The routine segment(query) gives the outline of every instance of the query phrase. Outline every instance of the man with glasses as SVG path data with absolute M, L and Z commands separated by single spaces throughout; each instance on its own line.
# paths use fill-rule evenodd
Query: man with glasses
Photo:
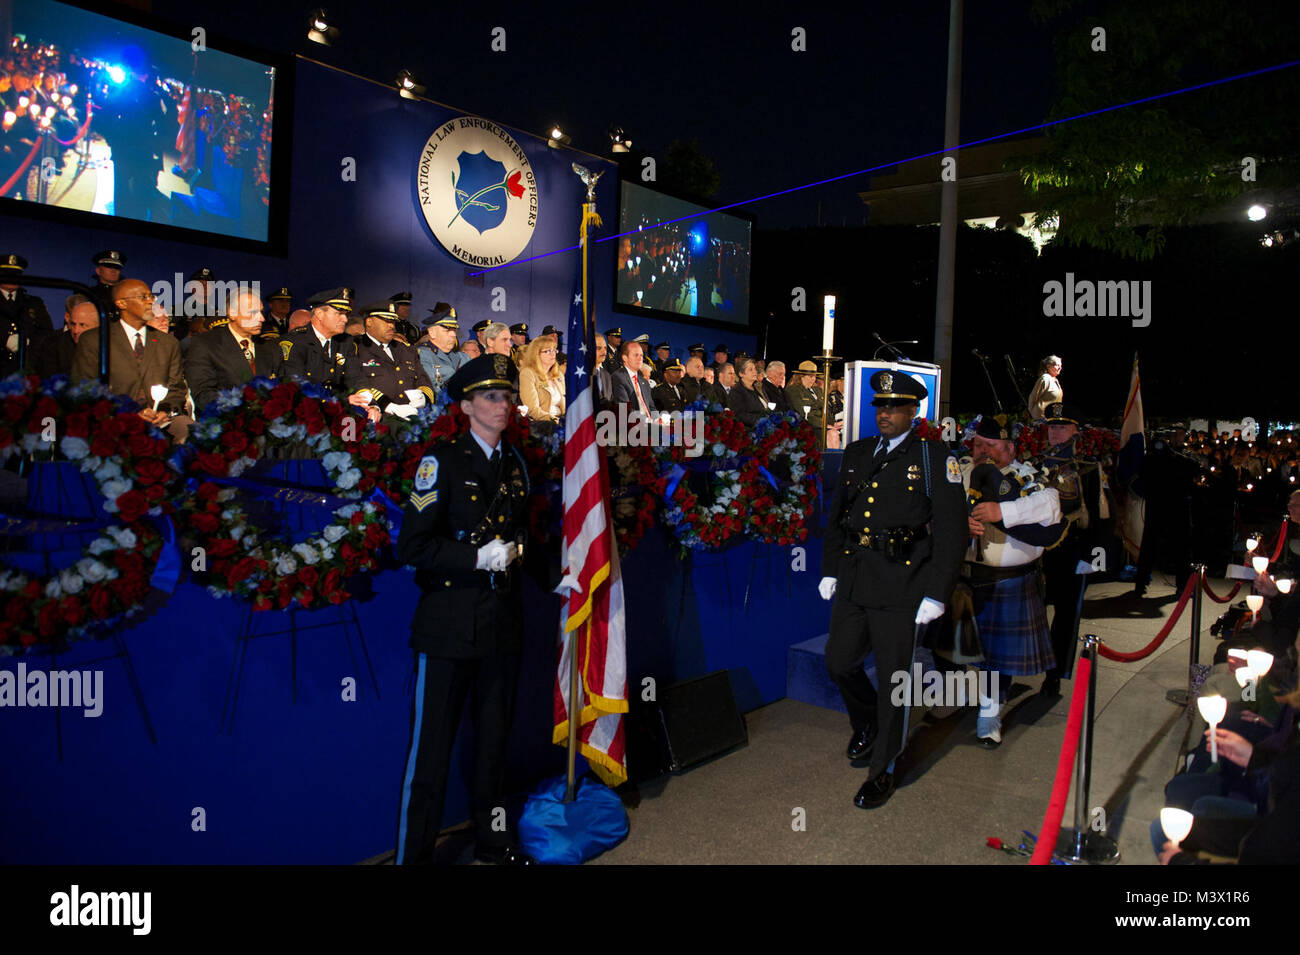
M 439 445 L 419 463 L 395 550 L 398 563 L 413 566 L 421 595 L 411 627 L 411 646 L 416 653 L 417 683 L 414 695 L 411 739 L 401 787 L 396 864 L 431 864 L 441 828 L 449 763 L 466 697 L 471 698 L 475 735 L 470 799 L 478 860 L 500 864 L 531 864 L 533 860 L 515 847 L 513 831 L 506 818 L 506 753 L 523 641 L 524 619 L 520 574 L 527 523 L 528 477 L 522 456 L 502 436 L 518 401 L 516 368 L 507 356 L 486 354 L 463 365 L 447 383 L 448 394 L 470 420 L 470 430 L 452 442 Z
M 222 390 L 240 385 L 256 377 L 276 377 L 283 361 L 278 342 L 262 340 L 259 336 L 264 323 L 263 302 L 251 291 L 243 290 L 228 304 L 227 319 L 216 321 L 206 334 L 195 337 L 184 359 L 185 373 L 190 386 L 196 413 L 200 413 Z
M 97 379 L 99 372 L 99 337 L 102 331 L 109 335 L 109 386 L 114 393 L 128 396 L 143 407 L 139 415 L 151 424 L 167 429 L 174 441 L 183 443 L 193 420 L 180 413 L 185 409 L 187 386 L 183 373 L 179 343 L 171 336 L 148 326 L 147 321 L 152 312 L 155 298 L 143 280 L 125 279 L 113 286 L 113 302 L 121 317 L 104 328 L 90 328 L 81 334 L 73 357 L 71 379 L 77 380 Z M 166 396 L 156 404 L 151 395 L 152 386 L 163 385 L 168 389 Z

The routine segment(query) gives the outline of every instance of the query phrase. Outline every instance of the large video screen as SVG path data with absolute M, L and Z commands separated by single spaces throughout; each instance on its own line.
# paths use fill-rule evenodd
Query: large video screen
M 183 39 L 50 0 L 0 0 L 0 101 L 4 102 L 0 143 L 0 209 L 15 201 L 185 228 L 256 241 L 268 241 L 271 176 L 271 138 L 276 66 L 212 49 L 201 35 Z
M 701 215 L 705 208 L 626 181 L 622 183 L 619 233 L 630 233 L 619 238 L 614 302 L 620 311 L 646 309 L 676 318 L 690 317 L 725 323 L 748 325 L 752 242 L 752 221 L 736 215 L 714 212 Z

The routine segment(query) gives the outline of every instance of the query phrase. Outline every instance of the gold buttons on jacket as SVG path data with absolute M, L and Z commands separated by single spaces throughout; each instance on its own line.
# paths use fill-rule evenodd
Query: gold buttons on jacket
M 472 500 L 470 501 L 477 501 L 477 495 L 472 494 L 470 499 Z
M 875 499 L 873 496 L 869 496 L 867 500 L 868 500 L 868 503 L 874 503 Z
M 878 482 L 872 482 L 871 486 L 874 490 L 874 488 L 878 488 Z
M 864 517 L 869 518 L 871 515 L 870 511 L 865 511 L 864 513 Z

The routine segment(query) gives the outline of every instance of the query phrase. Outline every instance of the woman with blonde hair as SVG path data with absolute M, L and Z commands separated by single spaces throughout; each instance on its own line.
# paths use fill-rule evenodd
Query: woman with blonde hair
M 533 340 L 524 348 L 519 371 L 519 387 L 520 403 L 528 408 L 527 415 L 533 421 L 557 422 L 563 417 L 565 410 L 565 384 L 563 372 L 556 361 L 557 341 L 556 336 L 544 335 Z

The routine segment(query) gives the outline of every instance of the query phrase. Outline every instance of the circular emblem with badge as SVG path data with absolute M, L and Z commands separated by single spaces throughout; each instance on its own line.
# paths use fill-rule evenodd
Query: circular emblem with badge
M 539 200 L 536 179 L 524 150 L 501 126 L 479 117 L 463 116 L 448 121 L 435 130 L 421 149 L 416 171 L 417 199 L 424 219 L 436 239 L 452 256 L 471 266 L 494 267 L 517 259 L 530 243 L 538 220 Z

